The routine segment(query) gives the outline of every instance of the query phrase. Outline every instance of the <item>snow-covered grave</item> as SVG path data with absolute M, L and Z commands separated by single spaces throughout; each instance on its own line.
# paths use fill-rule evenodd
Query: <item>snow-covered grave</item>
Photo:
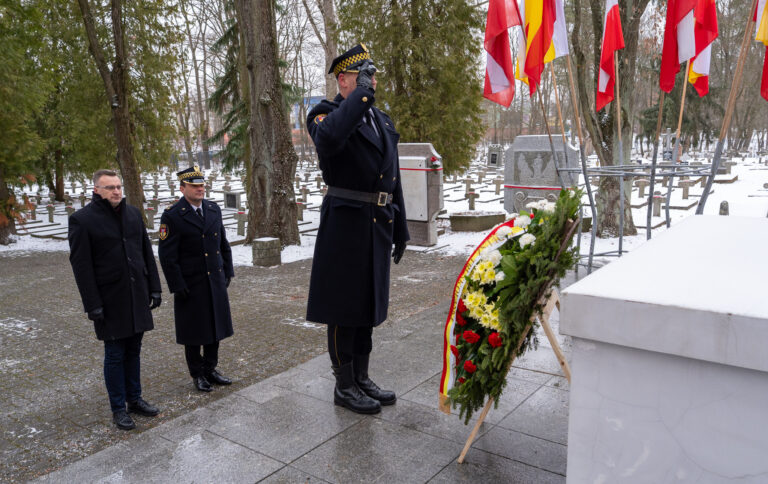
M 709 215 L 689 217 L 627 255 L 564 290 L 559 331 L 574 338 L 571 365 L 574 377 L 570 388 L 567 482 L 766 482 L 768 478 L 768 369 L 768 304 L 765 297 L 765 277 L 768 271 L 765 243 L 768 238 L 768 221 L 762 212 L 759 218 Z M 747 213 L 749 201 L 731 198 Z

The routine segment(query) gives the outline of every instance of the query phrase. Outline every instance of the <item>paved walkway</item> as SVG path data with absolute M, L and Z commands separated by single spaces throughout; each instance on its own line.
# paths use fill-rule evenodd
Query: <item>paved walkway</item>
M 464 465 L 456 461 L 470 430 L 456 415 L 445 415 L 437 410 L 437 396 L 441 365 L 441 337 L 447 305 L 445 301 L 375 330 L 371 374 L 382 387 L 397 390 L 399 401 L 376 416 L 361 416 L 332 404 L 333 379 L 327 355 L 320 355 L 285 372 L 246 387 L 184 415 L 143 432 L 39 479 L 44 482 L 283 482 L 287 483 L 356 482 L 468 482 L 543 483 L 564 482 L 566 469 L 568 386 L 564 378 L 556 375 L 559 366 L 543 335 L 539 349 L 518 360 L 508 378 L 509 383 L 497 409 L 491 410 Z M 139 426 L 147 426 L 148 419 L 137 417 Z M 558 326 L 555 312 L 553 326 Z

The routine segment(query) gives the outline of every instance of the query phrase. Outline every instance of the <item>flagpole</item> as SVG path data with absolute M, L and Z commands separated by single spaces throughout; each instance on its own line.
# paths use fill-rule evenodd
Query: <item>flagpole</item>
M 666 226 L 668 229 L 671 225 L 670 213 L 671 197 L 674 181 L 674 174 L 676 171 L 676 165 L 679 161 L 678 156 L 680 145 L 681 127 L 683 118 L 685 103 L 688 81 L 690 66 L 690 58 L 686 64 L 686 68 L 683 83 L 684 83 L 681 102 L 680 106 L 678 123 L 676 133 L 676 138 L 673 152 L 671 173 L 668 177 L 665 211 Z
M 657 159 L 663 114 L 663 108 L 665 93 L 664 91 L 660 89 L 660 93 L 658 107 L 658 111 L 656 135 L 654 142 L 654 149 L 652 159 L 650 178 L 648 203 L 647 214 L 647 240 L 651 240 L 652 222 L 652 210 L 656 171 Z
M 553 62 L 550 62 L 550 69 L 556 101 L 556 104 L 559 122 L 561 129 L 562 138 L 563 142 L 563 151 L 565 159 L 565 168 L 567 169 L 569 165 L 568 155 L 567 148 L 567 141 L 564 128 L 564 124 L 559 96 L 556 79 L 553 67 Z
M 697 216 L 703 214 L 704 208 L 715 176 L 717 171 L 723 148 L 725 137 L 729 129 L 736 100 L 738 96 L 737 91 L 739 90 L 745 62 L 751 35 L 754 24 L 753 16 L 757 6 L 757 0 L 753 0 L 750 8 L 748 12 L 748 18 L 735 73 L 733 83 L 732 83 L 725 115 L 720 135 L 711 166 L 711 173 L 708 179 L 703 193 L 696 211 Z
M 539 85 L 537 91 L 538 97 L 540 101 L 540 104 L 544 119 L 544 122 L 549 139 L 551 150 L 556 171 L 558 175 L 559 181 L 562 189 L 565 190 L 565 184 L 563 179 L 562 174 L 559 168 L 555 149 L 550 128 L 548 122 L 547 115 L 543 101 L 543 98 L 541 94 L 541 85 Z
M 621 118 L 620 86 L 619 73 L 618 51 L 614 51 L 615 88 L 616 98 L 617 121 L 618 143 L 618 162 L 619 167 L 623 166 L 623 148 L 621 128 L 622 127 Z M 622 255 L 623 247 L 624 213 L 625 198 L 624 193 L 624 175 L 619 175 L 620 206 L 619 229 L 619 243 L 618 251 L 620 256 Z M 620 167 L 619 173 L 622 173 L 623 168 Z
M 595 202 L 588 175 L 584 143 L 584 138 L 582 130 L 581 121 L 576 93 L 575 84 L 573 78 L 570 54 L 566 55 L 570 91 L 572 103 L 576 120 L 577 131 L 579 138 L 579 148 L 581 165 L 585 183 L 585 186 L 590 204 L 590 209 L 592 217 L 590 243 L 590 247 L 587 270 L 589 275 L 591 273 L 596 235 L 597 217 Z

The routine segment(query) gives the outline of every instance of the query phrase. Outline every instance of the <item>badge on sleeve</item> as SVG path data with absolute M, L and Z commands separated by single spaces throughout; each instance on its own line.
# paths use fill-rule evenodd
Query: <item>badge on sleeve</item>
M 328 114 L 319 114 L 321 115 L 317 115 L 314 119 L 314 123 L 317 124 L 318 124 L 324 120 L 327 115 Z
M 158 232 L 160 240 L 164 240 L 167 238 L 168 234 L 168 228 L 166 224 L 161 224 L 159 228 L 159 232 Z

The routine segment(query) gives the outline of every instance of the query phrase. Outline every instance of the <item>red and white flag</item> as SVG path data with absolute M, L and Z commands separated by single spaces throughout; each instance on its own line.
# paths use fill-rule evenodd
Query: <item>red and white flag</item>
M 490 0 L 487 17 L 484 47 L 487 52 L 487 61 L 483 97 L 506 107 L 510 105 L 515 93 L 515 84 L 510 44 L 507 30 L 512 27 L 521 24 L 518 8 L 514 0 Z
M 698 0 L 694 10 L 694 37 L 696 54 L 692 60 L 688 74 L 688 80 L 696 90 L 699 96 L 705 96 L 709 91 L 709 77 L 712 42 L 717 38 L 718 34 L 717 14 L 715 0 Z
M 694 33 L 695 20 L 694 15 L 694 9 L 698 0 L 669 0 L 667 10 L 660 76 L 660 88 L 668 94 L 674 88 L 675 78 L 680 69 L 680 64 L 690 59 L 697 54 Z
M 755 40 L 762 42 L 765 46 L 765 54 L 760 93 L 763 98 L 768 100 L 768 0 L 759 0 L 756 10 L 754 19 L 756 22 L 756 35 Z
M 614 52 L 624 48 L 624 42 L 619 9 L 618 0 L 606 0 L 606 6 L 604 20 L 604 24 L 601 53 L 598 77 L 596 100 L 596 110 L 599 111 L 614 98 L 615 73 Z

